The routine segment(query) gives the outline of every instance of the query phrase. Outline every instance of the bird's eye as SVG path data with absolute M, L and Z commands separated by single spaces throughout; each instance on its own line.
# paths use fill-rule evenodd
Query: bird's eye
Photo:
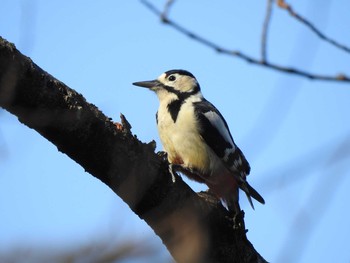
M 170 75 L 168 78 L 169 81 L 175 81 L 176 79 L 177 78 L 173 75 Z

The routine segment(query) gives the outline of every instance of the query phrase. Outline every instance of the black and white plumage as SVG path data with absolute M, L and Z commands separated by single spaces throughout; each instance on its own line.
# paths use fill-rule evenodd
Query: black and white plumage
M 217 109 L 208 101 L 202 95 L 199 84 L 196 79 L 190 72 L 183 70 L 170 70 L 159 76 L 156 80 L 137 82 L 133 83 L 134 85 L 148 88 L 156 93 L 161 104 L 156 115 L 158 131 L 171 168 L 183 173 L 192 179 L 207 184 L 210 190 L 225 202 L 230 210 L 238 213 L 238 188 L 242 189 L 246 194 L 251 205 L 254 209 L 251 197 L 264 204 L 264 199 L 246 182 L 246 177 L 250 172 L 250 166 L 242 152 L 235 143 L 231 135 L 226 121 Z

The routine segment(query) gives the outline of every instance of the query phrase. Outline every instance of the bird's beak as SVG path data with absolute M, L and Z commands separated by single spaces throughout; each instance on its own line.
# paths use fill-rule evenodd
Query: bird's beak
M 141 87 L 143 87 L 151 89 L 155 87 L 160 85 L 160 82 L 157 80 L 152 80 L 150 81 L 146 81 L 134 82 L 133 85 Z

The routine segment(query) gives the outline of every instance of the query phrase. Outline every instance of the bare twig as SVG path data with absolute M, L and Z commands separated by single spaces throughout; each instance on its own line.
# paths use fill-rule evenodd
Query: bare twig
M 272 8 L 273 5 L 272 4 L 273 0 L 267 0 L 267 5 L 265 19 L 263 25 L 261 43 L 261 57 L 262 63 L 265 63 L 267 60 L 267 53 L 266 49 L 267 43 L 267 38 L 268 30 L 271 18 Z
M 164 8 L 163 13 L 162 11 L 161 17 L 162 21 L 166 23 L 168 19 L 168 16 L 171 5 L 176 1 L 173 0 L 168 0 L 165 5 Z
M 237 50 L 231 50 L 224 48 L 217 44 L 199 35 L 194 33 L 186 28 L 167 18 L 164 22 L 179 32 L 196 41 L 220 53 L 232 56 L 237 57 L 245 61 L 253 64 L 262 66 L 282 72 L 296 75 L 304 77 L 313 80 L 333 81 L 346 82 L 350 82 L 350 78 L 344 74 L 330 75 L 326 75 L 316 74 L 290 67 L 280 65 L 269 62 L 264 61 L 264 62 L 259 59 L 253 57 L 241 52 Z M 140 0 L 143 5 L 144 5 L 156 15 L 162 18 L 162 12 L 157 9 L 156 7 L 146 0 Z
M 283 0 L 277 0 L 277 5 L 281 8 L 287 10 L 291 16 L 295 18 L 300 22 L 306 26 L 313 32 L 321 39 L 344 51 L 348 53 L 350 53 L 350 48 L 328 37 L 324 34 L 318 29 L 309 21 L 305 18 L 296 13 L 292 7 Z

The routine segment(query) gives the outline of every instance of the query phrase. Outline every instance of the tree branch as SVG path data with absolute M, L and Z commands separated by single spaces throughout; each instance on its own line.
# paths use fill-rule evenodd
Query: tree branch
M 334 76 L 332 75 L 327 75 L 317 74 L 291 67 L 281 65 L 265 61 L 262 59 L 255 58 L 237 50 L 230 50 L 223 47 L 191 31 L 171 20 L 167 17 L 163 15 L 165 14 L 159 10 L 147 0 L 140 0 L 142 4 L 146 6 L 148 9 L 161 18 L 161 21 L 173 28 L 177 31 L 190 38 L 220 53 L 239 58 L 249 63 L 262 66 L 266 68 L 272 69 L 284 73 L 292 74 L 307 78 L 311 80 L 335 81 L 340 82 L 350 82 L 350 79 L 347 75 L 340 73 Z
M 273 5 L 272 4 L 273 0 L 267 0 L 267 4 L 265 18 L 263 25 L 262 31 L 261 44 L 261 57 L 262 63 L 265 63 L 267 60 L 267 49 L 266 51 L 267 45 L 267 36 L 270 22 L 271 18 L 272 8 Z
M 166 5 L 165 3 L 164 9 L 161 15 L 161 19 L 165 21 L 167 20 L 168 14 L 170 10 L 170 7 L 174 4 L 174 0 L 167 0 Z
M 174 184 L 168 171 L 168 164 L 159 156 L 154 153 L 154 143 L 144 144 L 129 132 L 131 127 L 123 117 L 122 124 L 115 124 L 93 105 L 87 102 L 84 97 L 47 73 L 18 51 L 15 46 L 0 37 L 0 106 L 18 117 L 19 121 L 36 131 L 57 146 L 58 150 L 66 154 L 84 168 L 89 173 L 102 181 L 127 203 L 132 210 L 150 226 L 161 239 L 175 260 L 182 263 L 199 262 L 266 262 L 255 250 L 251 243 L 247 240 L 245 229 L 233 229 L 233 224 L 227 217 L 227 212 L 215 198 L 207 193 L 196 194 L 179 176 Z
M 321 39 L 327 42 L 345 52 L 350 53 L 350 48 L 328 37 L 324 34 L 315 26 L 309 21 L 305 18 L 296 13 L 292 7 L 283 0 L 277 0 L 277 5 L 281 8 L 287 10 L 290 15 L 298 20 L 299 22 L 303 24 L 307 27 Z

